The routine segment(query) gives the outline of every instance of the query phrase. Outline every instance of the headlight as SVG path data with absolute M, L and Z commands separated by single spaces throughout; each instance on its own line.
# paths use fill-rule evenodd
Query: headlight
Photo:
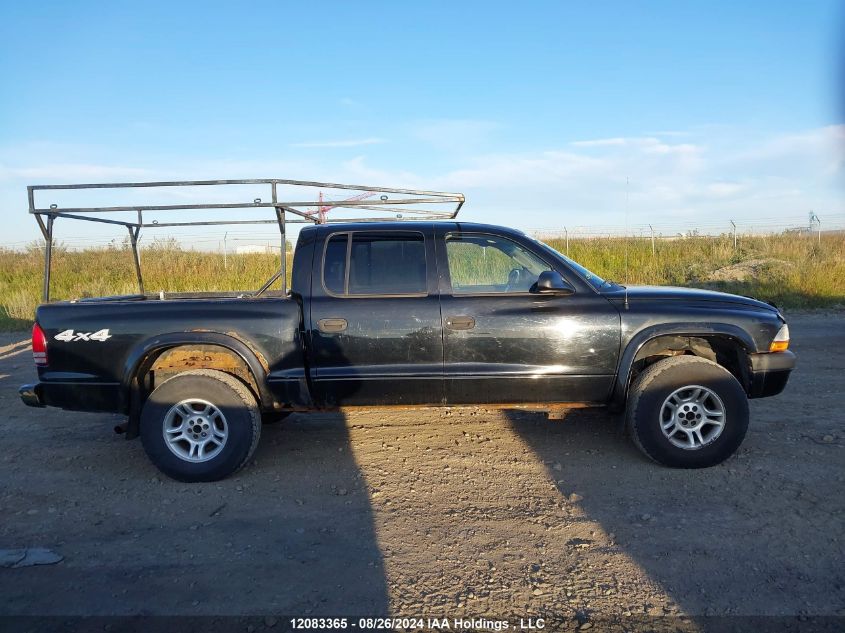
M 780 329 L 770 345 L 770 352 L 780 352 L 785 351 L 788 349 L 790 337 L 788 325 L 784 324 Z

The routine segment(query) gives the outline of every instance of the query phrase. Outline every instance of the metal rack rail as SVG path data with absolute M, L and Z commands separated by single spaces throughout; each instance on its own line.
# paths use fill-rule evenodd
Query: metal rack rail
M 35 218 L 45 240 L 45 270 L 43 286 L 43 302 L 49 302 L 54 223 L 60 218 L 124 226 L 128 231 L 140 293 L 145 294 L 138 242 L 142 228 L 156 228 L 198 226 L 275 224 L 279 227 L 282 245 L 279 270 L 253 295 L 259 296 L 280 278 L 286 292 L 286 224 L 307 224 L 345 222 L 408 221 L 454 219 L 465 201 L 463 194 L 420 190 L 281 179 L 233 179 L 229 180 L 211 180 L 37 185 L 27 186 L 29 211 Z M 222 187 L 231 185 L 268 186 L 269 202 L 259 197 L 249 202 L 164 204 L 134 204 L 118 206 L 84 207 L 61 207 L 53 202 L 47 207 L 39 207 L 36 202 L 36 192 L 54 191 L 194 187 Z M 145 220 L 143 214 L 154 211 L 178 211 L 267 209 L 273 211 L 273 217 L 265 219 L 184 220 L 163 222 Z M 347 200 L 279 200 L 279 187 L 310 188 L 349 191 L 363 194 Z M 377 215 L 327 220 L 317 211 L 325 207 L 371 211 Z M 128 212 L 136 214 L 136 221 L 101 216 Z

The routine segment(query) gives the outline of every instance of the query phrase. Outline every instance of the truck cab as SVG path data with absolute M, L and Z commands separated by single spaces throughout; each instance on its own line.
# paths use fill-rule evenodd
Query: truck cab
M 612 389 L 620 343 L 620 312 L 583 275 L 518 231 L 483 224 L 431 223 L 324 225 L 302 230 L 293 269 L 311 273 L 294 277 L 292 295 L 302 302 L 310 375 L 317 401 L 325 406 L 376 405 L 516 404 L 528 399 L 535 403 L 604 403 Z M 546 279 L 554 275 L 555 286 L 539 287 L 537 281 L 545 273 Z

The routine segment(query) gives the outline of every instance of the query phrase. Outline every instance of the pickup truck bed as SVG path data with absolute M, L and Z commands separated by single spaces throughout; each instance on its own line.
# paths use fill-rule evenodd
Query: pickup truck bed
M 304 362 L 300 336 L 301 311 L 297 302 L 289 298 L 236 298 L 146 299 L 133 297 L 128 299 L 55 303 L 41 308 L 37 321 L 45 332 L 54 333 L 49 352 L 50 365 L 40 371 L 41 392 L 44 404 L 73 410 L 129 413 L 130 384 L 144 362 L 159 357 L 159 352 L 172 349 L 175 341 L 182 347 L 181 355 L 183 367 L 201 366 L 209 351 L 201 349 L 217 343 L 242 356 L 243 361 L 266 379 L 261 384 L 267 406 L 272 407 L 271 384 L 302 378 Z M 80 333 L 93 333 L 107 329 L 109 338 L 101 341 L 74 340 Z M 55 343 L 55 336 L 70 330 L 74 333 L 74 339 Z M 283 384 L 274 386 L 284 393 L 287 387 Z M 201 354 L 188 354 L 192 350 Z

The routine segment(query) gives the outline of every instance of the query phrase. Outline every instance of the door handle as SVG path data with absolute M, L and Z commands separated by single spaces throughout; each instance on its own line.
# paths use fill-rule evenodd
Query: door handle
M 452 330 L 468 330 L 475 327 L 475 319 L 470 316 L 452 316 L 446 318 L 446 327 Z
M 318 329 L 324 333 L 333 333 L 345 331 L 347 328 L 348 324 L 346 320 L 341 318 L 326 318 L 318 320 Z

